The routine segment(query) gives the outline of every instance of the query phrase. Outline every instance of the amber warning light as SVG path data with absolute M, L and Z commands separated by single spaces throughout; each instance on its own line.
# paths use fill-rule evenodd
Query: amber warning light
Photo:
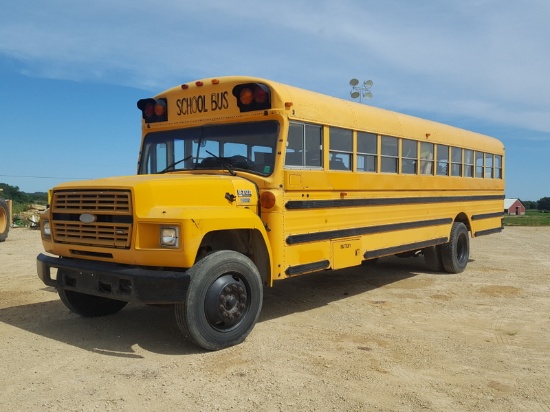
M 167 100 L 164 98 L 157 99 L 149 98 L 147 99 L 142 99 L 137 102 L 137 107 L 142 111 L 142 116 L 146 123 L 152 123 L 156 122 L 167 121 Z
M 244 112 L 260 110 L 266 110 L 271 108 L 271 95 L 269 87 L 264 84 L 258 83 L 248 83 L 235 86 L 232 92 L 237 100 L 237 104 L 241 112 Z

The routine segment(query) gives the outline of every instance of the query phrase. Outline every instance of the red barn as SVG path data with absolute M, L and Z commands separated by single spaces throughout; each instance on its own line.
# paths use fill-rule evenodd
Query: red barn
M 504 214 L 513 215 L 524 215 L 525 213 L 525 208 L 519 199 L 505 199 L 504 202 Z

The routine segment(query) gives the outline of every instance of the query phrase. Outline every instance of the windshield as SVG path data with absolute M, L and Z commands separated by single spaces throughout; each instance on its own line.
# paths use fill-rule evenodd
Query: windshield
M 233 175 L 235 170 L 243 170 L 262 175 L 268 175 L 272 173 L 274 165 L 274 154 L 278 136 L 279 124 L 275 121 L 258 122 L 205 126 L 167 131 L 151 132 L 145 136 L 140 163 L 139 174 L 163 173 L 181 170 L 226 170 Z

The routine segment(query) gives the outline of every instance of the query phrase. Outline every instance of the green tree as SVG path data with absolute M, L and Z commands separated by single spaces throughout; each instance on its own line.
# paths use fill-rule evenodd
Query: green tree
M 526 209 L 537 209 L 537 202 L 535 201 L 524 201 L 520 199 L 521 203 L 523 204 Z
M 0 187 L 3 189 L 2 197 L 6 199 L 11 199 L 15 203 L 30 204 L 31 200 L 30 196 L 25 193 L 20 191 L 18 186 L 11 186 L 4 183 L 0 183 Z
M 537 202 L 538 206 L 538 210 L 543 210 L 550 211 L 550 197 L 546 197 L 542 198 Z

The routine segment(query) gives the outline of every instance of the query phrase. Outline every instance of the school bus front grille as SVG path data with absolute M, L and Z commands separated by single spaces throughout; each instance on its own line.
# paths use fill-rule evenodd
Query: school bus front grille
M 84 190 L 82 191 L 67 191 L 55 192 L 53 199 L 54 213 L 72 212 L 79 211 L 91 213 L 92 212 L 109 212 L 117 214 L 131 214 L 131 197 L 129 191 L 90 191 Z
M 130 248 L 133 223 L 132 212 L 131 195 L 130 191 L 117 191 L 83 190 L 81 191 L 65 191 L 55 192 L 52 201 L 52 235 L 53 241 L 59 243 L 111 248 Z
M 86 245 L 99 247 L 126 248 L 130 246 L 131 232 L 131 225 L 127 224 L 108 225 L 104 224 L 98 225 L 74 223 L 62 222 L 54 222 L 53 229 L 54 241 L 62 243 Z

